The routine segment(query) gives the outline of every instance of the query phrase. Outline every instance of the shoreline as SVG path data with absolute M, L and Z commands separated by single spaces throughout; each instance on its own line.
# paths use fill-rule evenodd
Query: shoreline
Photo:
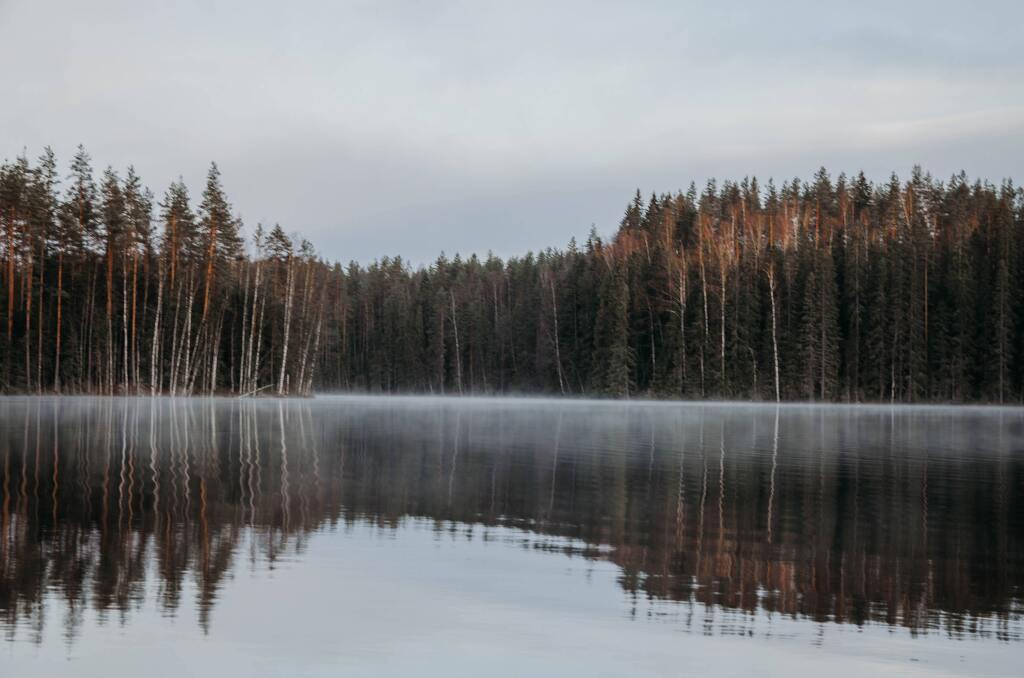
M 152 399 L 167 400 L 237 400 L 270 401 L 276 400 L 309 401 L 332 399 L 356 401 L 365 400 L 428 401 L 451 404 L 458 403 L 508 403 L 513 405 L 542 404 L 607 406 L 615 404 L 634 406 L 702 406 L 719 408 L 728 407 L 830 408 L 887 410 L 894 409 L 955 409 L 962 410 L 987 409 L 1024 410 L 1024 403 L 950 402 L 895 402 L 873 401 L 848 402 L 739 400 L 733 399 L 695 399 L 643 398 L 607 398 L 584 395 L 579 396 L 519 393 L 515 394 L 439 394 L 406 392 L 396 393 L 374 393 L 351 391 L 329 391 L 304 395 L 242 395 L 227 393 L 183 395 L 171 395 L 166 393 L 148 394 L 36 393 L 0 393 L 0 399 L 38 398 L 43 399 L 73 399 L 102 398 L 132 400 Z

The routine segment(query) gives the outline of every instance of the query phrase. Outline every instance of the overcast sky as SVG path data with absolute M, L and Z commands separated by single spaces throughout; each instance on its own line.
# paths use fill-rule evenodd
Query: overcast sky
M 157 196 L 180 174 L 198 197 L 208 162 L 217 161 L 234 207 L 249 225 L 277 222 L 308 237 L 331 259 L 366 261 L 399 253 L 417 263 L 432 261 L 439 252 L 518 254 L 584 237 L 593 223 L 603 235 L 613 231 L 633 190 L 666 192 L 715 177 L 810 177 L 819 166 L 883 178 L 919 163 L 942 178 L 963 168 L 972 176 L 1024 178 L 1024 2 L 681 2 L 290 1 L 0 0 L 0 156 L 11 158 L 25 150 L 33 158 L 49 143 L 59 155 L 64 171 L 76 144 L 85 143 L 97 169 L 134 165 Z

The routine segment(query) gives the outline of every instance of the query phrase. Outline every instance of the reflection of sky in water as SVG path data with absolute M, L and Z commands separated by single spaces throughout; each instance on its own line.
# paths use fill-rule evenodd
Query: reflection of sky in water
M 938 669 L 966 675 L 1012 672 L 1021 641 L 1024 413 L 1018 409 L 761 407 L 488 400 L 331 398 L 302 401 L 74 399 L 0 399 L 3 541 L 0 553 L 0 626 L 6 633 L 0 667 L 14 675 L 153 674 L 322 674 L 341 667 L 352 673 L 659 675 L 802 670 L 852 676 L 879 669 L 903 673 Z
M 695 604 L 660 601 L 626 595 L 616 581 L 620 570 L 610 563 L 569 556 L 560 551 L 580 545 L 509 528 L 474 528 L 471 538 L 463 526 L 438 534 L 432 521 L 410 520 L 396 531 L 364 523 L 318 531 L 301 555 L 290 553 L 269 570 L 265 561 L 237 560 L 212 614 L 210 634 L 196 626 L 195 591 L 191 582 L 175 615 L 159 614 L 151 597 L 122 619 L 113 613 L 100 625 L 94 611 L 73 644 L 64 643 L 60 624 L 47 625 L 41 647 L 27 641 L 28 629 L 18 631 L 18 641 L 7 645 L 1 661 L 13 675 L 106 675 L 114 664 L 120 675 L 337 675 L 482 675 L 631 675 L 784 674 L 797 669 L 810 675 L 857 676 L 880 669 L 905 676 L 940 670 L 963 675 L 1012 674 L 1019 660 L 1019 644 L 971 638 L 952 642 L 941 632 L 912 638 L 909 631 L 874 624 L 863 627 L 798 621 L 784 615 L 748 614 Z M 53 600 L 48 605 L 55 613 L 61 606 Z

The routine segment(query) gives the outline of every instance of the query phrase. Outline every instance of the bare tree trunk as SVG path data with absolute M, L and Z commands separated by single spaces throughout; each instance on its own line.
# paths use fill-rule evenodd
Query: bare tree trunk
M 139 360 L 137 334 L 138 278 L 138 252 L 133 250 L 132 265 L 131 340 L 130 353 L 132 370 L 130 374 L 129 381 L 133 391 L 138 392 L 140 386 L 139 379 Z
M 299 363 L 299 371 L 297 383 L 297 392 L 301 394 L 304 387 L 306 362 L 312 337 L 312 327 L 309 322 L 308 313 L 308 309 L 312 293 L 311 282 L 311 260 L 306 260 L 301 307 L 299 314 L 299 325 L 300 329 L 305 335 L 305 339 Z
M 1005 261 L 1001 258 L 997 266 L 998 288 L 998 330 L 997 351 L 998 373 L 998 402 L 1003 405 L 1005 398 L 1005 383 L 1008 348 L 1006 344 L 1006 338 L 1008 331 L 1008 311 L 1007 289 L 1009 282 L 1009 278 Z
M 97 273 L 92 263 L 85 263 L 89 270 L 88 295 L 86 305 L 87 309 L 86 318 L 86 342 L 78 341 L 79 353 L 79 364 L 86 364 L 84 383 L 82 377 L 79 378 L 78 390 L 87 389 L 94 392 L 102 391 L 103 385 L 102 365 L 97 365 L 94 370 L 94 360 L 100 357 L 95 348 L 94 342 L 96 322 L 95 314 L 96 310 L 96 299 Z
M 780 379 L 779 358 L 777 334 L 777 322 L 775 292 L 775 278 L 773 265 L 770 261 L 767 275 L 769 284 L 771 312 L 773 355 L 774 382 L 776 402 L 781 402 L 780 385 Z
M 651 355 L 651 383 L 653 383 L 657 376 L 656 343 L 655 325 L 653 309 L 649 297 L 647 301 L 649 320 L 649 339 Z
M 255 267 L 255 276 L 253 288 L 252 307 L 250 315 L 250 320 L 251 326 L 249 330 L 249 336 L 247 354 L 244 361 L 246 366 L 245 391 L 256 388 L 256 382 L 257 375 L 254 370 L 253 349 L 257 339 L 256 335 L 258 330 L 257 315 L 261 275 L 261 269 L 260 262 L 257 260 Z M 262 323 L 262 315 L 258 321 Z
M 449 290 L 451 303 L 453 332 L 455 344 L 456 363 L 457 385 L 460 395 L 463 391 L 462 384 L 462 377 L 461 354 L 457 321 L 455 300 L 453 290 Z
M 159 348 L 161 346 L 160 337 L 160 323 L 162 315 L 163 289 L 164 282 L 163 275 L 162 266 L 158 266 L 158 273 L 157 306 L 155 315 L 150 362 L 150 377 L 151 395 L 155 396 L 159 392 L 162 379 L 158 378 Z
M 221 340 L 223 324 L 223 309 L 218 317 L 217 328 L 212 345 L 212 353 L 209 386 L 209 395 L 213 396 L 216 391 L 217 379 L 217 374 L 219 358 L 219 349 Z
M 191 343 L 192 320 L 195 291 L 195 285 L 190 275 L 188 291 L 186 303 L 185 326 L 183 330 L 181 356 L 178 357 L 180 362 L 183 356 L 184 362 L 182 371 L 184 392 L 188 394 L 188 386 L 191 374 L 191 360 L 192 356 Z
M 720 362 L 721 366 L 720 387 L 724 393 L 727 381 L 726 376 L 726 286 L 727 276 L 725 262 L 720 262 L 720 283 L 721 289 L 720 312 L 720 324 L 721 328 L 720 349 Z
M 44 298 L 43 294 L 44 288 L 45 242 L 45 237 L 40 239 L 39 272 L 39 287 L 38 310 L 37 335 L 37 354 L 36 359 L 37 377 L 36 381 L 37 393 L 41 393 L 43 388 L 42 384 L 43 372 L 42 367 L 43 355 L 42 348 L 43 344 L 44 322 Z
M 176 278 L 177 266 L 178 241 L 177 236 L 177 215 L 172 212 L 170 220 L 170 229 L 171 233 L 170 242 L 169 281 L 169 286 L 173 291 Z
M 216 220 L 211 218 L 210 223 L 210 231 L 206 267 L 202 319 L 203 325 L 206 322 L 209 308 L 211 287 L 212 287 L 214 274 L 214 263 L 216 251 L 217 233 L 217 225 Z
M 680 258 L 678 276 L 678 299 L 680 323 L 681 367 L 681 386 L 685 388 L 687 381 L 687 365 L 688 359 L 686 347 L 686 321 L 687 299 L 687 290 L 686 286 L 687 278 L 686 262 L 685 253 L 681 251 Z
M 14 263 L 15 253 L 14 222 L 15 224 L 16 212 L 12 207 L 9 212 L 7 227 L 7 242 L 8 246 L 7 267 L 8 300 L 7 309 L 7 334 L 6 336 L 9 350 L 12 340 L 15 296 Z M 10 353 L 8 352 L 7 366 L 10 367 L 9 359 Z
M 179 342 L 179 324 L 181 301 L 181 293 L 182 283 L 179 278 L 177 288 L 171 283 L 174 294 L 174 315 L 172 323 L 171 354 L 169 380 L 169 392 L 171 396 L 175 395 L 177 383 L 177 370 L 180 353 Z
M 123 376 L 122 391 L 127 393 L 130 385 L 129 350 L 128 304 L 127 257 L 122 257 L 122 324 L 123 346 Z
M 208 344 L 207 343 L 209 332 L 207 328 L 208 324 L 201 321 L 197 334 L 189 363 L 191 366 L 191 370 L 185 372 L 186 382 L 185 395 L 190 396 L 194 393 L 195 386 L 203 364 L 207 357 Z
M 893 340 L 890 363 L 890 402 L 891 404 L 895 402 L 896 394 L 896 351 L 899 344 L 898 339 L 899 335 L 898 326 L 898 322 L 893 322 Z
M 699 259 L 699 266 L 701 281 L 701 288 L 703 300 L 703 339 L 700 356 L 701 388 L 701 396 L 704 397 L 706 392 L 705 358 L 707 350 L 707 344 L 709 340 L 709 324 L 708 299 L 705 264 L 704 258 L 703 225 L 700 229 L 701 237 L 701 242 L 698 249 Z
M 819 320 L 820 379 L 819 398 L 823 402 L 826 398 L 826 381 L 827 377 L 826 356 L 826 349 L 827 335 L 826 337 L 825 306 L 826 286 L 823 281 L 819 286 L 819 309 L 821 313 Z
M 498 344 L 498 362 L 497 371 L 498 391 L 504 391 L 504 344 L 500 330 L 497 285 L 492 279 L 492 289 L 494 320 L 494 337 Z
M 314 365 L 319 347 L 323 317 L 323 303 L 321 302 L 315 331 L 313 348 L 312 350 Z M 307 379 L 307 384 L 304 392 L 309 395 L 312 391 L 312 387 L 315 371 L 311 365 Z
M 143 364 L 144 345 L 148 337 L 146 330 L 148 323 L 150 296 L 152 261 L 152 254 L 148 252 L 142 261 L 142 286 L 141 317 L 138 323 L 138 330 L 136 342 L 135 373 L 136 392 L 141 395 L 144 391 L 143 380 L 144 362 Z
M 249 311 L 250 267 L 245 264 L 245 281 L 243 291 L 240 346 L 238 353 L 238 393 L 245 393 L 245 386 L 244 382 L 246 366 L 245 361 L 247 341 L 247 330 Z
M 300 359 L 298 382 L 298 389 L 300 394 L 304 392 L 305 379 L 306 365 L 312 339 L 312 331 L 307 331 L 302 353 Z
M 201 320 L 199 326 L 197 327 L 189 363 L 191 371 L 186 373 L 187 384 L 186 395 L 194 394 L 196 384 L 199 380 L 200 374 L 203 374 L 204 378 L 209 376 L 209 365 L 208 361 L 211 353 L 211 338 L 212 334 L 211 323 L 209 319 L 205 321 Z
M 107 393 L 112 395 L 114 382 L 113 316 L 113 245 L 108 241 L 106 257 L 106 326 L 107 330 L 106 343 L 106 366 Z
M 86 342 L 78 341 L 79 353 L 79 364 L 86 364 L 85 379 L 79 378 L 78 390 L 88 389 L 92 392 L 99 392 L 103 390 L 103 376 L 102 365 L 98 364 L 99 360 L 102 356 L 102 350 L 97 351 L 95 346 L 96 320 L 96 290 L 98 277 L 95 266 L 91 262 L 83 264 L 89 268 L 86 322 Z
M 553 272 L 548 275 L 552 304 L 552 311 L 554 330 L 554 344 L 556 360 L 557 374 L 561 393 L 565 395 L 565 386 L 562 369 L 562 363 L 560 354 L 558 314 Z
M 32 293 L 33 263 L 31 246 L 26 248 L 28 260 L 27 261 L 24 287 L 25 291 L 25 332 L 24 347 L 26 391 L 31 391 L 32 374 L 31 361 L 31 339 Z
M 63 242 L 59 245 L 58 258 L 57 293 L 56 324 L 54 390 L 59 394 L 61 390 L 60 375 L 61 339 L 62 315 L 62 294 L 63 290 L 62 286 L 63 276 Z
M 861 398 L 860 375 L 860 318 L 861 314 L 860 297 L 861 288 L 860 279 L 860 255 L 861 249 L 857 241 L 854 248 L 855 257 L 854 280 L 855 289 L 854 294 L 853 345 L 853 357 L 851 364 L 853 375 L 853 400 L 858 402 Z
M 292 314 L 294 277 L 292 260 L 290 256 L 287 262 L 285 311 L 282 356 L 280 372 L 277 391 L 278 395 L 283 395 L 285 391 L 285 380 L 287 365 L 287 357 L 289 345 L 289 339 Z
M 260 372 L 261 352 L 263 333 L 262 331 L 256 331 L 256 338 L 255 353 L 253 359 L 251 382 L 252 388 L 254 392 L 258 387 L 258 381 Z M 262 328 L 265 314 L 266 302 L 266 296 L 265 294 L 260 303 L 258 324 L 254 328 Z M 268 387 L 273 384 L 273 379 L 271 375 L 271 383 Z

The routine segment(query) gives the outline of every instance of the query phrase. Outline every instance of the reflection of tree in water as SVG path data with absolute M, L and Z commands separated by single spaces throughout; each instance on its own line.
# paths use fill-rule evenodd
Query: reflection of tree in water
M 822 621 L 902 625 L 916 632 L 940 628 L 955 636 L 980 633 L 1019 639 L 1024 568 L 1024 476 L 1019 413 L 928 410 L 595 406 L 436 401 L 312 401 L 9 399 L 0 406 L 2 473 L 2 537 L 0 541 L 0 608 L 8 635 L 25 626 L 39 639 L 49 613 L 43 599 L 59 595 L 69 640 L 89 609 L 123 622 L 152 595 L 166 613 L 174 613 L 194 582 L 200 626 L 207 630 L 218 593 L 239 557 L 272 569 L 283 553 L 301 553 L 309 534 L 325 527 L 362 522 L 396 529 L 409 515 L 432 520 L 440 532 L 461 523 L 505 526 L 582 541 L 587 547 L 565 551 L 618 564 L 621 585 L 631 596 L 698 603 L 710 610 L 765 611 Z

